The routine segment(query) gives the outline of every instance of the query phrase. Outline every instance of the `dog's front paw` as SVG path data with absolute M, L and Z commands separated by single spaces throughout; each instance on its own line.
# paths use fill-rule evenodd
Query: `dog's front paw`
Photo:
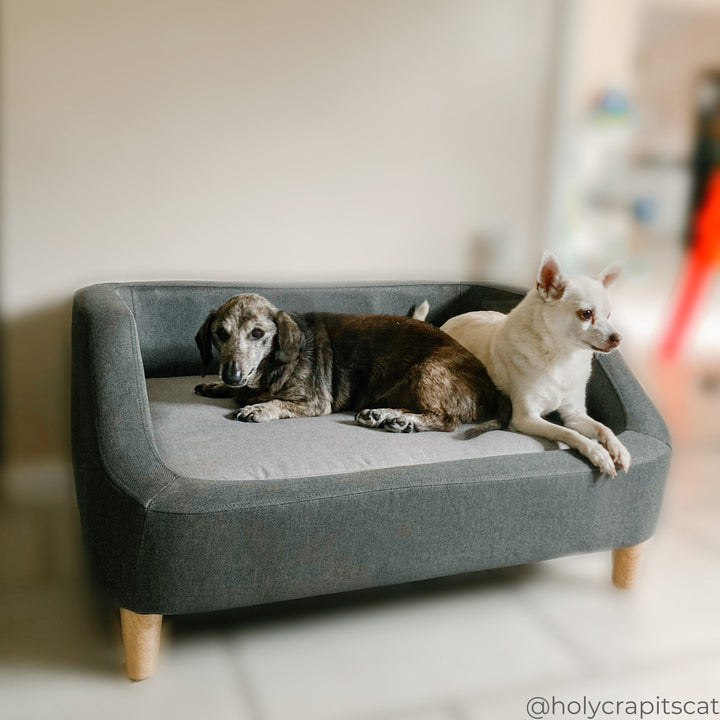
M 415 427 L 414 422 L 410 418 L 403 416 L 388 420 L 383 426 L 386 431 L 398 433 L 411 433 L 415 431 Z
M 626 472 L 629 470 L 631 463 L 631 456 L 629 452 L 625 447 L 625 446 L 619 443 L 620 447 L 620 451 L 616 459 L 615 458 L 616 465 Z
M 195 386 L 194 391 L 196 394 L 206 397 L 218 398 L 217 397 L 228 397 L 228 388 L 223 382 L 211 382 L 209 383 L 201 383 Z
M 605 439 L 603 443 L 613 461 L 617 467 L 627 472 L 629 470 L 631 462 L 631 457 L 629 452 L 621 442 L 614 436 Z
M 265 403 L 256 404 L 245 406 L 241 408 L 233 413 L 233 419 L 244 422 L 264 422 L 278 419 L 278 415 L 273 409 L 268 407 Z
M 382 427 L 387 420 L 387 414 L 381 409 L 365 409 L 358 412 L 355 417 L 355 422 L 363 426 L 373 428 Z
M 585 453 L 586 457 L 603 473 L 607 474 L 612 478 L 616 477 L 617 473 L 615 464 L 609 452 L 599 443 L 591 442 L 588 447 Z

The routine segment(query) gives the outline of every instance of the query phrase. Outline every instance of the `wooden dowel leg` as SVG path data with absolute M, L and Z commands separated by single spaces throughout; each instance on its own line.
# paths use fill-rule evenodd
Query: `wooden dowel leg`
M 143 680 L 153 675 L 156 669 L 159 653 L 162 622 L 162 615 L 148 614 L 149 615 L 138 614 L 120 607 L 120 612 L 123 643 L 125 651 L 126 673 L 131 680 Z
M 636 545 L 614 549 L 612 553 L 613 560 L 612 581 L 615 586 L 621 589 L 629 589 L 634 583 L 637 577 L 640 559 L 643 548 L 643 543 Z

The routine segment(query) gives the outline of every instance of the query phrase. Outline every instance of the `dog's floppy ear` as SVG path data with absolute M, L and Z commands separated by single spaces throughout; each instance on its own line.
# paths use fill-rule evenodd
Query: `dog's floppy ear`
M 305 343 L 305 337 L 298 325 L 289 314 L 279 310 L 274 319 L 277 327 L 276 346 L 272 362 L 266 380 L 272 393 L 276 393 L 286 384 L 296 367 L 300 353 Z
M 279 311 L 275 317 L 275 321 L 277 328 L 278 351 L 276 357 L 279 362 L 285 363 L 296 359 L 304 343 L 304 337 L 298 325 L 289 314 L 283 311 Z
M 540 295 L 545 301 L 558 300 L 564 295 L 567 283 L 561 272 L 557 258 L 552 252 L 546 250 L 543 255 L 541 265 L 538 272 L 537 283 L 537 288 Z
M 200 352 L 203 365 L 203 377 L 208 373 L 213 359 L 212 350 L 212 324 L 215 318 L 215 310 L 209 314 L 209 315 L 195 336 L 195 341 Z
M 623 263 L 614 263 L 602 271 L 598 277 L 598 279 L 605 288 L 609 287 L 617 280 L 623 269 Z

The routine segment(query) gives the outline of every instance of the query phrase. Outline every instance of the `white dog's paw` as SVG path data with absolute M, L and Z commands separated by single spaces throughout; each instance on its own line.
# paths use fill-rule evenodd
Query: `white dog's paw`
M 601 442 L 607 450 L 615 465 L 626 472 L 629 470 L 631 462 L 631 457 L 629 452 L 621 442 L 613 434 L 602 439 Z
M 629 452 L 622 443 L 618 443 L 620 444 L 620 451 L 615 461 L 617 466 L 626 472 L 629 470 L 631 463 L 631 456 Z
M 278 413 L 266 403 L 257 404 L 245 406 L 241 408 L 233 413 L 233 419 L 244 422 L 263 422 L 275 420 L 279 418 Z
M 617 476 L 616 466 L 609 452 L 600 444 L 593 442 L 586 448 L 585 456 L 602 472 L 613 478 Z

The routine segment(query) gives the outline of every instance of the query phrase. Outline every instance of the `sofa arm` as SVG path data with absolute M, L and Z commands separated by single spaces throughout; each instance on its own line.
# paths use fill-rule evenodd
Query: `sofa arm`
M 78 291 L 74 298 L 72 320 L 71 416 L 73 455 L 79 500 L 90 482 L 108 481 L 131 498 L 147 502 L 177 478 L 160 460 L 152 434 L 150 413 L 142 361 L 134 317 L 131 310 L 118 294 L 114 284 L 92 286 Z
M 618 435 L 627 432 L 636 432 L 660 441 L 669 446 L 671 441 L 668 430 L 662 418 L 642 387 L 621 356 L 617 351 L 609 354 L 596 356 L 593 362 L 593 370 L 587 391 L 587 404 L 589 414 L 610 427 Z

